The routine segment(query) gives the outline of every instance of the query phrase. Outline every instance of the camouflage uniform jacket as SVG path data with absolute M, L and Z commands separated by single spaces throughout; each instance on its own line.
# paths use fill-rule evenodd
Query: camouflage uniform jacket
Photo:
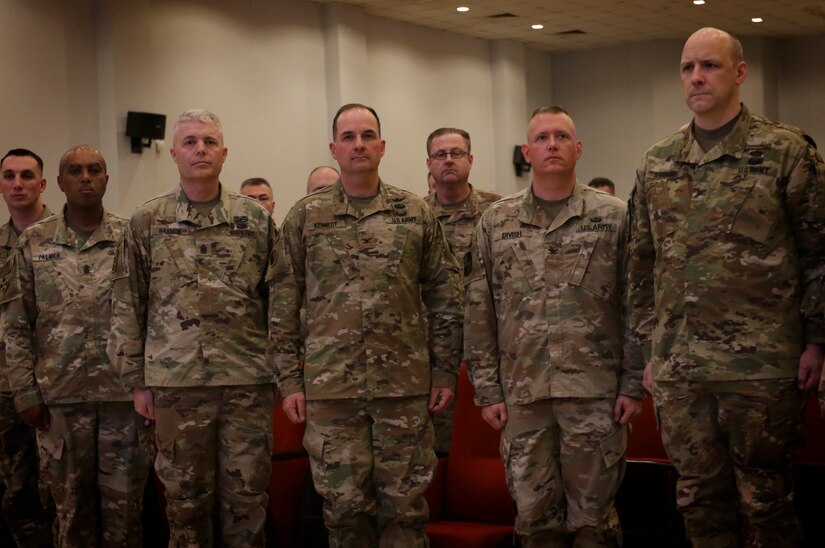
M 620 393 L 639 398 L 644 394 L 641 384 L 642 363 L 638 352 L 624 352 L 625 342 L 630 343 L 632 338 L 622 319 L 623 275 L 627 229 L 627 207 L 621 200 L 576 183 L 572 195 L 555 220 L 549 219 L 537 204 L 531 187 L 496 202 L 484 213 L 476 231 L 475 242 L 465 262 L 466 308 L 465 323 L 465 357 L 476 391 L 476 404 L 487 405 L 502 402 L 520 405 L 547 398 L 563 397 L 612 398 Z
M 631 202 L 633 221 L 628 274 L 632 324 L 653 367 L 654 379 L 664 381 L 704 380 L 719 381 L 752 380 L 795 377 L 804 342 L 825 342 L 825 287 L 825 173 L 816 154 L 795 131 L 751 113 L 743 106 L 738 122 L 724 140 L 705 154 L 693 136 L 691 124 L 652 147 L 641 161 Z
M 274 383 L 274 374 L 266 352 L 266 314 L 267 292 L 264 280 L 270 254 L 277 238 L 277 230 L 271 217 L 256 201 L 220 187 L 220 201 L 206 218 L 190 205 L 181 187 L 177 187 L 141 205 L 133 215 L 126 230 L 115 269 L 113 291 L 113 326 L 109 344 L 109 354 L 126 387 L 160 386 L 169 387 L 246 385 Z
M 280 389 L 285 396 L 304 390 L 308 399 L 378 398 L 429 394 L 431 386 L 454 387 L 461 351 L 461 302 L 459 266 L 431 209 L 417 196 L 380 182 L 378 195 L 359 213 L 348 201 L 340 181 L 297 202 L 283 222 L 283 249 L 270 271 L 270 330 Z M 307 308 L 307 340 L 301 341 L 299 312 L 305 296 Z M 429 336 L 426 331 L 422 301 L 428 310 Z M 298 355 L 303 343 L 304 367 L 300 369 Z
M 0 293 L 5 293 L 5 289 L 9 287 L 16 287 L 17 283 L 16 278 L 17 274 L 16 263 L 13 258 L 14 252 L 18 247 L 18 236 L 10 219 L 7 224 L 0 226 L 0 265 L 6 265 L 2 270 L 1 276 L 11 275 L 15 279 L 10 279 L 0 280 Z M 10 389 L 5 371 L 6 365 L 6 350 L 4 338 L 2 334 L 2 327 L 3 321 L 0 317 L 0 393 L 10 393 Z M 43 210 L 38 220 L 42 220 L 54 215 L 48 207 L 44 205 Z M 11 256 L 12 260 L 7 264 L 5 263 Z
M 443 228 L 447 240 L 460 265 L 463 264 L 464 256 L 470 248 L 474 232 L 481 215 L 490 205 L 501 198 L 500 194 L 474 189 L 470 184 L 471 192 L 460 208 L 454 208 L 446 207 L 439 203 L 434 193 L 424 198 L 427 203 L 434 211 Z
M 10 287 L 3 299 L 5 309 L 6 369 L 18 412 L 40 403 L 57 404 L 97 401 L 129 401 L 133 398 L 122 386 L 106 354 L 106 345 L 110 329 L 111 299 L 111 277 L 116 248 L 127 219 L 105 212 L 101 222 L 85 243 L 66 225 L 65 212 L 34 224 L 21 233 L 16 259 L 19 283 Z

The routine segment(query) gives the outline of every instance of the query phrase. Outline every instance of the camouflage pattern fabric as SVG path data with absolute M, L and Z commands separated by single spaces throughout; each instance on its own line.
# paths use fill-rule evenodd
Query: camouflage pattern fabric
M 14 260 L 14 256 L 19 246 L 19 238 L 13 227 L 11 218 L 8 223 L 0 226 L 0 265 L 4 264 L 8 259 Z M 2 334 L 2 322 L 0 322 L 0 393 L 10 393 L 10 389 L 5 371 L 6 357 L 6 351 L 5 338 Z M 3 295 L 9 290 L 14 291 L 17 286 L 17 279 L 0 279 L 0 303 L 4 300 Z M 43 220 L 53 215 L 52 211 L 44 204 L 44 208 L 38 220 Z M 15 278 L 17 275 L 16 266 L 9 265 L 2 269 L 4 273 L 7 269 Z
M 284 397 L 305 390 L 307 400 L 378 397 L 395 397 L 430 394 L 431 386 L 454 387 L 461 350 L 461 300 L 458 265 L 430 208 L 418 197 L 380 182 L 379 193 L 359 214 L 347 198 L 340 181 L 297 202 L 283 222 L 282 249 L 274 257 L 268 273 L 270 285 L 270 330 L 279 386 Z M 299 311 L 306 296 L 306 338 L 302 345 Z M 425 330 L 422 300 L 429 314 L 429 337 Z M 303 368 L 297 359 L 303 346 Z
M 155 467 L 168 495 L 167 515 L 173 542 L 183 544 L 194 542 L 208 547 L 212 541 L 212 511 L 214 507 L 222 542 L 242 546 L 261 545 L 270 463 L 273 368 L 266 350 L 267 333 L 266 318 L 267 291 L 265 275 L 277 233 L 273 220 L 259 203 L 220 187 L 218 204 L 205 216 L 190 204 L 180 185 L 142 205 L 133 215 L 124 237 L 114 272 L 112 333 L 108 349 L 126 387 L 153 387 L 156 395 L 156 428 L 159 453 Z M 199 418 L 193 422 L 182 417 L 187 413 Z M 235 428 L 223 424 L 224 419 L 235 421 Z M 216 461 L 221 467 L 217 477 L 214 468 Z M 172 405 L 179 398 L 180 408 Z
M 0 466 L 0 471 L 5 488 L 2 504 L 3 516 L 17 545 L 25 547 L 44 547 L 52 545 L 52 526 L 54 515 L 45 510 L 40 498 L 37 448 L 34 429 L 19 420 L 12 395 L 1 395 L 0 400 Z
M 424 531 L 428 520 L 428 509 L 424 494 L 432 480 L 437 460 L 432 449 L 433 437 L 426 396 L 397 398 L 380 398 L 368 400 L 315 400 L 307 402 L 307 427 L 304 438 L 304 445 L 308 451 L 315 488 L 324 498 L 324 520 L 329 532 L 330 547 L 425 547 L 429 545 Z
M 131 402 L 97 402 L 93 403 L 57 404 L 49 406 L 51 425 L 48 431 L 37 431 L 41 466 L 49 481 L 49 488 L 56 505 L 59 525 L 58 546 L 84 548 L 96 546 L 142 547 L 141 520 L 143 495 L 153 456 L 151 429 L 134 410 Z
M 629 351 L 633 341 L 629 331 L 625 330 L 622 314 L 623 270 L 627 223 L 626 207 L 621 200 L 577 183 L 565 207 L 554 220 L 546 218 L 529 188 L 493 204 L 484 214 L 477 230 L 475 246 L 465 258 L 466 311 L 465 319 L 465 355 L 479 406 L 506 401 L 507 405 L 524 404 L 550 397 L 616 398 L 617 393 L 639 398 L 645 394 L 641 384 L 642 366 L 638 353 Z
M 254 201 L 221 187 L 220 201 L 206 218 L 190 205 L 179 185 L 170 191 L 141 205 L 130 219 L 116 263 L 114 276 L 112 333 L 108 352 L 127 387 L 162 386 L 214 386 L 268 384 L 275 380 L 266 352 L 266 313 L 267 293 L 264 276 L 277 231 L 266 210 Z
M 463 264 L 464 256 L 470 248 L 475 230 L 482 213 L 492 204 L 502 198 L 500 194 L 475 189 L 470 185 L 471 192 L 468 198 L 457 208 L 441 205 L 434 194 L 428 196 L 423 199 L 432 209 L 442 226 L 446 238 L 450 248 L 458 260 L 459 264 Z
M 806 342 L 825 343 L 825 166 L 798 133 L 751 113 L 744 106 L 738 121 L 728 136 L 706 154 L 694 140 L 691 124 L 651 148 L 641 161 L 632 198 L 633 225 L 628 273 L 631 320 L 653 369 L 656 381 L 746 380 L 796 377 L 801 350 Z
M 132 401 L 132 395 L 123 388 L 106 354 L 106 343 L 111 325 L 110 320 L 111 276 L 115 250 L 126 220 L 106 211 L 101 222 L 84 244 L 67 225 L 64 214 L 55 215 L 28 228 L 20 237 L 20 248 L 15 256 L 20 283 L 8 288 L 1 301 L 5 308 L 6 372 L 14 394 L 17 411 L 22 411 L 40 403 L 53 404 L 99 401 Z
M 631 202 L 632 228 L 628 274 L 631 321 L 654 375 L 654 392 L 666 448 L 681 476 L 678 502 L 685 515 L 688 530 L 700 545 L 738 545 L 744 540 L 736 533 L 743 518 L 750 538 L 772 538 L 769 529 L 783 530 L 792 544 L 798 530 L 790 501 L 787 462 L 795 448 L 796 427 L 802 407 L 796 409 L 798 394 L 789 394 L 783 402 L 764 403 L 776 386 L 795 382 L 804 343 L 825 342 L 825 167 L 815 151 L 804 142 L 799 131 L 751 113 L 744 107 L 731 132 L 706 154 L 696 142 L 691 123 L 651 148 L 641 161 Z M 763 439 L 766 421 L 773 426 L 778 412 L 783 414 L 767 440 Z M 738 395 L 731 381 L 742 381 L 749 391 Z M 719 442 L 726 432 L 737 438 Z M 774 523 L 765 529 L 764 521 L 768 515 Z
M 799 546 L 803 535 L 793 506 L 791 455 L 803 446 L 803 413 L 807 397 L 797 389 L 795 378 L 774 380 L 675 382 L 657 381 L 654 386 L 654 398 L 664 444 L 680 476 L 677 481 L 677 506 L 684 516 L 688 534 L 695 548 L 737 548 L 741 546 Z
M 52 542 L 51 527 L 54 516 L 44 509 L 40 500 L 38 478 L 38 460 L 34 430 L 19 419 L 5 373 L 6 349 L 0 320 L 0 477 L 6 487 L 2 502 L 2 510 L 16 543 L 21 546 L 50 546 Z M 14 255 L 18 245 L 18 237 L 10 221 L 0 227 L 0 265 L 11 259 L 5 270 L 15 279 L 0 280 L 0 289 L 17 286 L 17 273 Z M 49 217 L 53 214 L 45 205 L 39 220 Z
M 459 264 L 463 264 L 464 256 L 470 249 L 474 232 L 482 213 L 493 203 L 502 197 L 498 194 L 476 189 L 470 184 L 470 196 L 458 207 L 451 207 L 440 204 L 434 194 L 424 198 L 425 202 L 432 208 L 443 229 L 447 241 L 451 250 L 458 260 Z M 453 421 L 455 413 L 455 397 L 443 411 L 431 415 L 435 432 L 435 450 L 440 453 L 447 453 L 450 448 Z
M 627 427 L 613 422 L 613 399 L 550 398 L 523 405 L 509 405 L 507 422 L 500 443 L 501 454 L 505 465 L 508 488 L 517 505 L 516 532 L 524 548 L 568 547 L 567 538 L 571 538 L 574 546 L 618 546 L 621 542 L 621 531 L 613 500 L 624 476 Z
M 264 529 L 268 499 L 267 489 L 271 468 L 273 393 L 270 385 L 188 388 L 155 388 L 156 436 L 158 452 L 155 468 L 165 487 L 166 510 L 170 525 L 170 546 L 191 546 L 262 547 L 266 545 Z M 220 538 L 213 538 L 213 514 L 218 517 L 217 530 Z
M 531 187 L 493 204 L 482 216 L 471 251 L 465 257 L 466 312 L 465 317 L 465 355 L 479 406 L 507 402 L 508 418 L 500 445 L 510 492 L 518 509 L 516 531 L 525 546 L 565 546 L 568 533 L 582 546 L 609 546 L 621 539 L 613 499 L 623 476 L 626 431 L 613 422 L 613 407 L 617 393 L 642 397 L 640 353 L 623 350 L 634 342 L 623 320 L 623 281 L 628 210 L 622 201 L 576 182 L 570 198 L 553 220 L 538 206 Z

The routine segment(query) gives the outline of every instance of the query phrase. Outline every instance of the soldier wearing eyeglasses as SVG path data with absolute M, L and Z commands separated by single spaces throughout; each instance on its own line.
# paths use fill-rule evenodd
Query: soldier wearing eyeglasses
M 498 194 L 477 189 L 468 181 L 473 161 L 470 136 L 468 132 L 460 128 L 442 127 L 432 132 L 427 138 L 427 166 L 430 177 L 434 183 L 434 190 L 424 199 L 435 213 L 442 226 L 447 240 L 460 265 L 471 244 L 473 233 L 482 213 L 493 203 L 502 197 Z M 435 450 L 440 453 L 449 452 L 455 406 L 453 400 L 443 413 L 433 414 L 433 421 L 436 437 Z

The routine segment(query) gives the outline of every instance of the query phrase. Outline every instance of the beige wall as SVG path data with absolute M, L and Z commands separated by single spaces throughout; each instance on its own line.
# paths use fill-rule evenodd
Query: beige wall
M 222 118 L 229 155 L 221 180 L 233 189 L 247 176 L 266 176 L 275 186 L 278 221 L 303 193 L 307 172 L 317 164 L 332 163 L 328 150 L 330 117 L 342 102 L 357 101 L 373 105 L 381 116 L 387 150 L 381 171 L 386 181 L 418 193 L 425 192 L 425 138 L 433 128 L 450 125 L 466 128 L 473 137 L 474 168 L 471 180 L 477 186 L 509 193 L 528 184 L 528 177 L 516 178 L 511 165 L 512 146 L 523 141 L 527 115 L 537 106 L 555 102 L 570 108 L 586 147 L 578 178 L 606 175 L 618 181 L 621 196 L 628 196 L 637 160 L 647 147 L 690 119 L 682 101 L 676 69 L 681 42 L 660 42 L 551 56 L 507 41 L 491 42 L 367 16 L 356 8 L 292 0 L 265 2 L 250 0 L 131 0 L 127 2 L 99 0 L 6 0 L 0 3 L 0 19 L 6 23 L 0 37 L 0 68 L 3 74 L 1 150 L 24 145 L 40 153 L 46 161 L 47 201 L 54 209 L 64 202 L 55 182 L 59 155 L 70 145 L 86 142 L 99 146 L 109 162 L 111 180 L 105 203 L 112 210 L 128 215 L 136 205 L 177 183 L 176 169 L 169 156 L 172 121 L 188 107 L 210 108 Z M 825 142 L 825 118 L 821 99 L 825 94 L 825 63 L 811 52 L 821 51 L 825 36 L 781 41 L 745 41 L 746 53 L 755 52 L 745 98 L 755 109 L 805 127 L 820 143 Z M 135 156 L 123 131 L 129 109 L 167 114 L 166 141 Z M 5 208 L 0 206 L 0 220 L 8 219 Z

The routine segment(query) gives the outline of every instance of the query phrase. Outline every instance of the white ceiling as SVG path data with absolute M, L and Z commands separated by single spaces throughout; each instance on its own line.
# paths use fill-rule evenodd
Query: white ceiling
M 603 47 L 661 39 L 683 39 L 697 29 L 706 26 L 717 26 L 739 37 L 750 36 L 786 37 L 825 34 L 825 0 L 707 0 L 703 6 L 695 6 L 691 0 L 402 0 L 313 0 L 319 3 L 338 3 L 359 6 L 372 15 L 491 40 L 504 39 L 521 42 L 534 49 L 550 52 L 559 52 Z M 471 11 L 462 14 L 456 11 L 457 6 L 469 6 Z M 531 24 L 544 24 L 543 30 L 531 30 Z M 764 22 L 756 24 L 751 22 L 751 17 L 762 17 Z

